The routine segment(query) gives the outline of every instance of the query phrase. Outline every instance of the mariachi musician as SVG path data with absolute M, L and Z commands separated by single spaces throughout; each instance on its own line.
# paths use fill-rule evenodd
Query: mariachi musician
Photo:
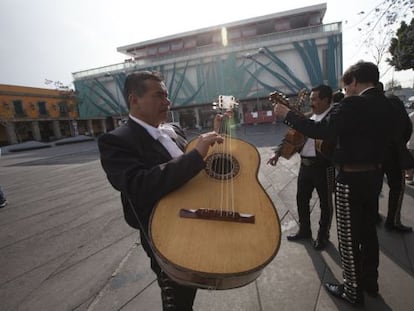
M 129 117 L 127 122 L 116 129 L 101 136 L 98 141 L 101 163 L 108 179 L 112 186 L 121 193 L 121 197 L 125 219 L 130 226 L 140 230 L 142 246 L 150 258 L 151 268 L 157 276 L 157 280 L 160 287 L 163 310 L 192 310 L 197 288 L 181 285 L 172 280 L 160 267 L 155 257 L 148 238 L 149 217 L 157 201 L 169 193 L 182 186 L 206 167 L 204 159 L 210 146 L 223 141 L 222 137 L 215 132 L 204 133 L 198 137 L 196 147 L 188 153 L 182 153 L 186 142 L 184 132 L 177 126 L 164 124 L 171 103 L 168 97 L 168 91 L 161 74 L 153 72 L 142 71 L 129 74 L 126 79 L 124 89 L 124 94 L 129 110 Z
M 301 158 L 300 168 L 297 183 L 297 194 L 296 196 L 299 220 L 299 229 L 295 234 L 287 236 L 288 241 L 298 241 L 312 238 L 310 219 L 310 202 L 314 188 L 319 195 L 321 213 L 319 223 L 319 230 L 316 238 L 313 242 L 314 248 L 318 250 L 324 249 L 327 245 L 329 240 L 329 234 L 333 212 L 332 198 L 334 177 L 334 168 L 325 149 L 320 147 L 328 145 L 328 142 L 316 141 L 310 138 L 303 138 L 302 142 L 296 143 L 302 139 L 292 138 L 301 134 L 293 129 L 289 129 L 282 143 L 275 151 L 273 156 L 268 160 L 268 164 L 275 166 L 280 156 L 288 158 L 296 152 L 300 154 Z M 318 121 L 328 118 L 331 110 L 332 94 L 332 88 L 326 85 L 320 85 L 311 89 L 310 100 L 312 111 L 310 119 Z M 293 145 L 291 140 L 298 140 Z

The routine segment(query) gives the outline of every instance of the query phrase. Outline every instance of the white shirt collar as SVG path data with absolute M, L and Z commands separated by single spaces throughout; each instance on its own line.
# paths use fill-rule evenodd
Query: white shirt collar
M 177 134 L 174 130 L 172 126 L 168 124 L 160 124 L 160 126 L 156 127 L 154 127 L 143 121 L 131 115 L 129 115 L 129 116 L 132 120 L 140 125 L 147 130 L 148 133 L 156 140 L 160 138 L 160 136 L 164 136 L 166 135 L 173 139 L 177 138 Z
M 361 95 L 368 90 L 371 89 L 376 88 L 372 86 L 370 87 L 369 87 L 363 90 L 358 94 Z
M 132 120 L 146 129 L 146 130 L 154 139 L 159 141 L 166 149 L 168 151 L 172 158 L 178 157 L 184 153 L 177 145 L 173 140 L 178 137 L 171 125 L 167 124 L 163 124 L 156 128 L 137 118 L 130 115 L 129 116 Z
M 320 114 L 313 114 L 310 119 L 316 121 L 321 121 L 328 113 L 332 108 L 332 105 L 330 105 L 325 111 Z
M 145 128 L 148 133 L 156 140 L 161 136 L 161 132 L 160 129 L 150 125 L 147 123 L 131 115 L 129 115 L 129 116 L 132 120 L 140 125 Z

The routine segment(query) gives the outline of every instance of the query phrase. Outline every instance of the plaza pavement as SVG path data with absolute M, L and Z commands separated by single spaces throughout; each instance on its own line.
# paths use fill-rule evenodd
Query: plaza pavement
M 50 144 L 46 149 L 39 143 L 33 142 L 18 146 L 4 148 L 0 163 L 0 184 L 5 190 L 9 204 L 0 210 L 0 310 L 23 310 L 46 311 L 73 310 L 77 311 L 136 310 L 148 311 L 161 310 L 160 292 L 154 275 L 149 267 L 149 261 L 140 245 L 138 234 L 124 222 L 118 193 L 110 187 L 100 165 L 96 142 L 85 136 Z M 331 228 L 331 243 L 325 251 L 314 251 L 310 241 L 301 243 L 287 242 L 285 236 L 297 230 L 297 215 L 295 199 L 299 157 L 295 156 L 289 160 L 281 159 L 275 168 L 265 164 L 272 153 L 272 147 L 279 143 L 286 129 L 280 124 L 241 127 L 236 131 L 237 136 L 255 145 L 261 156 L 259 180 L 273 201 L 279 215 L 282 228 L 281 248 L 275 258 L 263 271 L 257 280 L 242 288 L 220 291 L 198 290 L 193 310 L 206 311 L 319 310 L 350 310 L 354 308 L 328 294 L 322 286 L 325 281 L 341 281 L 340 257 L 338 253 L 335 217 Z M 359 310 L 388 310 L 405 311 L 414 310 L 414 233 L 404 234 L 389 232 L 380 224 L 378 230 L 380 245 L 379 283 L 381 296 L 376 299 L 366 296 L 365 306 Z M 414 188 L 408 185 L 403 202 L 402 219 L 404 224 L 414 226 Z M 312 198 L 312 223 L 314 237 L 317 231 L 319 214 L 317 195 Z M 380 213 L 386 215 L 387 189 L 386 184 L 380 199 Z M 189 132 L 189 136 L 196 136 L 197 132 Z

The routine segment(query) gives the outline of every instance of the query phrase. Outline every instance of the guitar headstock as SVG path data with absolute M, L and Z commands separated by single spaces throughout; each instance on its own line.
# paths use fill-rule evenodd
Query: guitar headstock
M 290 107 L 291 106 L 287 97 L 283 93 L 279 92 L 273 92 L 269 94 L 269 100 L 275 105 L 279 103 L 284 105 L 288 107 Z
M 300 110 L 300 108 L 303 104 L 309 95 L 309 91 L 308 93 L 307 89 L 301 89 L 298 94 L 297 97 L 296 104 L 295 102 L 295 107 Z
M 219 95 L 218 99 L 218 103 L 216 102 L 213 103 L 213 109 L 218 110 L 221 112 L 225 112 L 232 111 L 233 109 L 238 107 L 239 103 L 237 103 L 234 96 Z
M 278 92 L 274 92 L 270 93 L 269 98 L 270 102 L 271 100 L 274 106 L 275 105 L 279 103 L 284 105 L 293 110 L 300 113 L 300 107 L 302 106 L 308 95 L 308 91 L 305 89 L 303 89 L 298 93 L 297 98 L 295 104 L 291 104 L 286 96 L 282 93 Z

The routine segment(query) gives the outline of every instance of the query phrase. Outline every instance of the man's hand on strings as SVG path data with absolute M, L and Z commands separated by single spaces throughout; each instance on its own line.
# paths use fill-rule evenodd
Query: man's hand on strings
M 207 155 L 208 150 L 210 146 L 212 146 L 216 143 L 222 144 L 223 140 L 224 140 L 222 136 L 220 136 L 217 132 L 213 131 L 214 132 L 210 132 L 202 134 L 198 137 L 198 139 L 195 148 L 200 154 L 203 158 Z

